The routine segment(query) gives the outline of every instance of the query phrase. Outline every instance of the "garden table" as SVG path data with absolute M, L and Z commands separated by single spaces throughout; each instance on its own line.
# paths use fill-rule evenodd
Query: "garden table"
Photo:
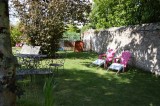
M 39 65 L 40 60 L 46 57 L 47 57 L 47 55 L 35 54 L 17 54 L 16 56 L 19 58 L 21 58 L 21 62 L 26 66 L 26 68 L 30 69 L 28 68 L 33 68 L 37 69 L 37 68 L 40 64 Z
M 26 75 L 39 74 L 51 74 L 52 72 L 50 70 L 46 69 L 42 71 L 40 71 L 41 64 L 40 60 L 45 58 L 46 56 L 47 58 L 47 55 L 35 54 L 16 54 L 16 57 L 20 58 L 18 59 L 21 65 L 22 65 L 26 68 L 21 68 L 20 66 L 20 70 L 17 71 L 17 74 L 20 75 L 24 75 L 28 74 Z

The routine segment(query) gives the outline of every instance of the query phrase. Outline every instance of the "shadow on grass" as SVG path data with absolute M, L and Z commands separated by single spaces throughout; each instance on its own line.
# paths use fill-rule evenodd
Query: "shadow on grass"
M 65 70 L 61 76 L 57 78 L 58 84 L 55 90 L 55 105 L 58 106 L 64 105 L 65 106 L 136 106 L 147 106 L 151 105 L 152 106 L 156 106 L 160 105 L 159 101 L 160 95 L 159 91 L 160 89 L 160 79 L 153 76 L 151 74 L 140 72 L 134 69 L 132 69 L 126 73 L 117 76 L 117 75 L 109 73 L 102 75 L 92 72 L 81 70 L 71 69 L 73 70 Z
M 98 69 L 95 67 L 88 67 L 91 61 L 97 57 L 97 54 L 93 53 L 82 52 L 78 53 L 70 52 L 67 51 L 67 59 L 65 65 L 65 70 L 59 70 L 58 76 L 54 77 L 56 84 L 56 88 L 55 86 L 53 97 L 54 95 L 54 105 L 57 106 L 159 106 L 160 92 L 159 94 L 160 88 L 160 79 L 149 73 L 143 72 L 139 70 L 134 68 L 130 68 L 127 72 L 119 74 L 120 75 L 115 75 L 115 72 L 111 71 L 107 72 L 102 68 Z M 24 88 L 26 91 L 25 95 L 20 99 L 18 99 L 18 106 L 33 106 L 29 104 L 32 104 L 43 106 L 44 100 L 44 95 L 42 91 L 45 80 L 45 76 L 35 76 L 35 80 L 31 82 L 23 82 Z M 21 103 L 26 103 L 26 105 L 22 105 Z
M 32 75 L 32 79 L 30 75 L 27 75 L 22 78 L 24 79 L 21 79 L 17 80 L 17 84 L 21 86 L 21 87 L 24 91 L 24 94 L 21 96 L 19 97 L 21 98 L 17 98 L 17 102 L 16 106 L 44 106 L 45 99 L 43 89 L 46 79 L 50 78 L 53 76 L 51 75 Z
M 160 95 L 159 90 L 160 92 L 160 79 L 154 76 L 149 73 L 141 72 L 135 69 L 131 69 L 127 72 L 119 75 L 115 75 L 115 73 L 110 72 L 102 74 L 99 74 L 94 71 L 92 72 L 88 70 L 81 70 L 73 69 L 69 70 L 65 69 L 64 71 L 60 69 L 58 76 L 54 77 L 55 79 L 56 85 L 53 96 L 54 98 L 54 105 L 57 106 L 136 106 L 158 106 L 160 105 L 159 101 Z M 39 76 L 36 75 L 32 82 L 29 81 L 23 82 L 23 86 L 25 90 L 25 95 L 20 98 L 22 99 L 18 99 L 17 106 L 32 106 L 34 103 L 34 106 L 43 106 L 44 99 L 44 95 L 42 91 L 42 90 L 46 76 L 39 75 Z

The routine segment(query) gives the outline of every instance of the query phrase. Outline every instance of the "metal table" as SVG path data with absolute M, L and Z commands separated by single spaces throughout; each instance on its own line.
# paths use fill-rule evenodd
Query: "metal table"
M 21 65 L 23 65 L 28 69 L 37 69 L 40 64 L 40 60 L 46 57 L 47 57 L 47 55 L 35 54 L 19 54 L 15 55 L 19 58 Z
M 19 76 L 28 75 L 36 75 L 34 74 L 38 75 L 36 74 L 41 75 L 39 74 L 44 75 L 49 74 L 53 74 L 52 70 L 48 67 L 46 66 L 48 66 L 46 62 L 51 62 L 49 61 L 45 61 L 45 63 L 41 63 L 44 58 L 48 56 L 47 55 L 33 54 L 18 54 L 16 55 L 19 61 L 21 67 L 18 69 L 17 70 L 16 75 L 21 75 Z

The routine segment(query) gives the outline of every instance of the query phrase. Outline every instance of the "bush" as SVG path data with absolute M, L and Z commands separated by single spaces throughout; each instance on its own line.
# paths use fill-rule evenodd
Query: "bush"
M 22 32 L 20 32 L 19 27 L 19 25 L 15 26 L 11 26 L 10 33 L 11 31 L 11 43 L 13 47 L 14 45 L 15 47 L 16 43 L 20 43 L 21 41 L 20 37 L 22 34 Z

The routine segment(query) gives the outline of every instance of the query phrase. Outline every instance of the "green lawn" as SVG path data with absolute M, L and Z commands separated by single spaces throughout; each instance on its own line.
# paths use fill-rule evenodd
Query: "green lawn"
M 98 57 L 95 53 L 83 52 L 80 53 L 68 52 L 66 61 L 65 62 L 65 67 L 64 71 L 60 69 L 58 75 L 54 76 L 54 82 L 55 86 L 53 92 L 54 106 L 159 106 L 160 104 L 159 99 L 160 101 L 160 78 L 155 77 L 153 74 L 149 73 L 130 67 L 127 72 L 116 75 L 114 71 L 110 71 L 106 72 L 106 70 L 102 68 L 90 67 L 89 66 L 90 63 Z M 32 81 L 30 81 L 30 77 L 27 77 L 21 81 L 19 80 L 18 82 L 25 91 L 24 95 L 19 99 L 17 99 L 17 106 L 44 106 L 44 97 L 43 88 L 45 80 L 49 76 L 34 76 Z

